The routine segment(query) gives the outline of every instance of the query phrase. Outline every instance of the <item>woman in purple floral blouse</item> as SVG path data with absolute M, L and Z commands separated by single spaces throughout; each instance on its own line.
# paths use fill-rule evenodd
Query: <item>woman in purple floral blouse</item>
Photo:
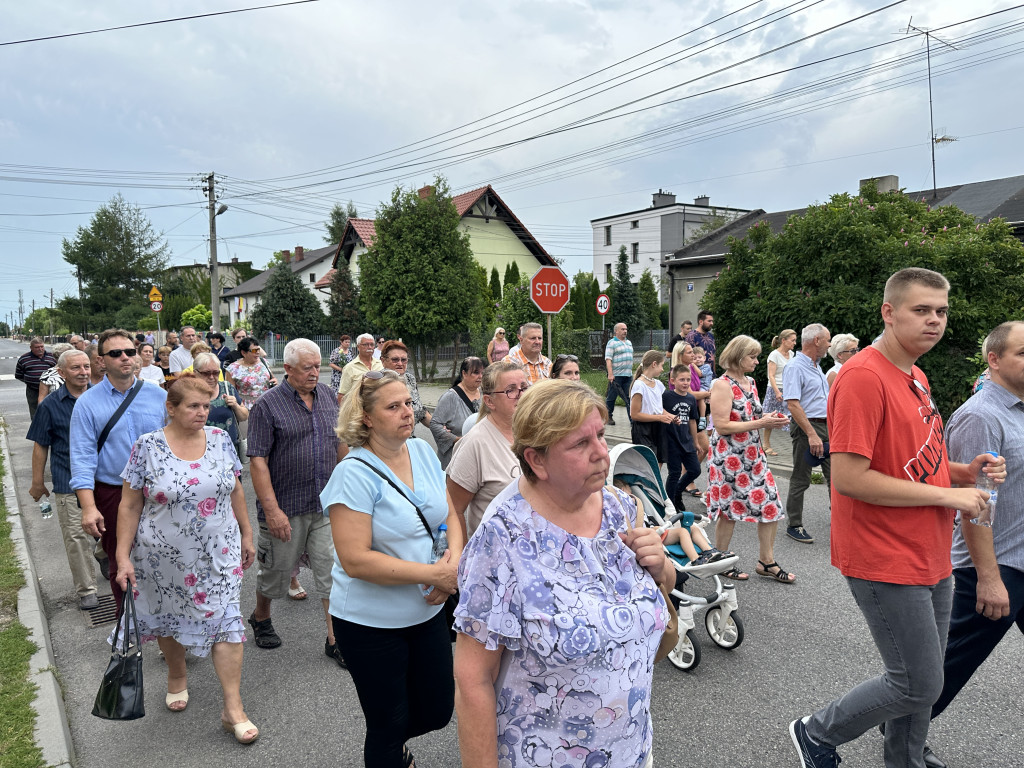
M 222 726 L 241 743 L 252 743 L 260 734 L 244 711 L 239 691 L 245 626 L 240 611 L 240 589 L 243 572 L 254 562 L 255 552 L 243 489 L 238 479 L 240 465 L 228 434 L 221 429 L 206 426 L 213 390 L 193 372 L 185 372 L 170 385 L 167 396 L 168 425 L 161 430 L 142 435 L 136 442 L 122 476 L 124 483 L 118 518 L 117 580 L 125 590 L 129 581 L 134 589 L 140 634 L 144 642 L 155 638 L 164 654 L 168 671 L 166 708 L 181 713 L 188 704 L 186 649 L 201 658 L 210 654 L 223 690 Z
M 514 449 L 523 473 L 493 499 L 481 523 L 463 551 L 459 569 L 460 600 L 454 616 L 458 635 L 455 654 L 456 702 L 463 765 L 648 767 L 652 765 L 650 695 L 655 655 L 669 615 L 657 583 L 675 578 L 656 532 L 638 522 L 636 505 L 604 487 L 610 463 L 604 433 L 607 412 L 603 401 L 585 383 L 545 379 L 523 394 L 513 419 Z

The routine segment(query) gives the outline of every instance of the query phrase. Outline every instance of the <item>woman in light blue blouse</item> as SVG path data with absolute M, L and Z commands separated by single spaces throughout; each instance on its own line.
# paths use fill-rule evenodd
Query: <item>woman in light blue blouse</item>
M 463 546 L 461 527 L 446 488 L 446 477 L 433 450 L 422 440 L 413 438 L 414 418 L 410 393 L 403 379 L 391 370 L 367 372 L 342 404 L 336 434 L 352 448 L 344 461 L 339 463 L 320 498 L 330 519 L 336 554 L 330 603 L 336 640 L 353 678 L 366 721 L 364 765 L 385 768 L 414 765 L 406 743 L 409 739 L 447 726 L 455 706 L 451 647 L 443 603 L 456 589 L 458 560 Z M 435 564 L 429 558 L 441 524 L 446 524 L 449 548 Z

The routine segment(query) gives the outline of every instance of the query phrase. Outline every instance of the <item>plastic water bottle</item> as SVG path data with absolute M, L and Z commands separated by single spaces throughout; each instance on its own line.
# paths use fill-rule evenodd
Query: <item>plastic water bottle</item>
M 43 500 L 39 505 L 40 512 L 42 519 L 48 519 L 52 517 L 53 512 L 52 503 L 48 500 Z
M 996 510 L 998 493 L 996 482 L 983 471 L 980 471 L 976 483 L 976 488 L 985 491 L 989 494 L 989 499 L 986 510 L 976 517 L 971 519 L 971 523 L 991 528 Z M 989 451 L 988 453 L 994 457 L 998 457 L 997 452 Z
M 437 562 L 448 548 L 447 529 L 447 524 L 441 524 L 438 529 L 438 533 L 434 540 L 429 562 L 431 564 Z M 431 585 L 422 591 L 425 596 L 430 594 L 434 587 Z

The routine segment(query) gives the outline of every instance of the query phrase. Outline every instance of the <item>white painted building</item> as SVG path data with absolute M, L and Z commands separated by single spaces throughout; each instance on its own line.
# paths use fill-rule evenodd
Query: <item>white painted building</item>
M 712 207 L 707 196 L 697 197 L 693 204 L 677 203 L 675 194 L 660 190 L 654 194 L 650 208 L 598 218 L 591 221 L 593 236 L 593 273 L 604 290 L 614 275 L 621 245 L 626 247 L 631 279 L 634 283 L 638 282 L 644 270 L 649 269 L 656 282 L 664 275 L 663 260 L 682 247 L 690 236 L 709 219 L 716 216 L 731 220 L 745 213 L 743 209 Z

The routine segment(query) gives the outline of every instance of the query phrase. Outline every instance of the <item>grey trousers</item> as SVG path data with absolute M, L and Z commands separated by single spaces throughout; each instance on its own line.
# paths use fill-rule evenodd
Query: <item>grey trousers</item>
M 789 527 L 803 527 L 802 517 L 804 502 L 804 495 L 811 483 L 812 467 L 807 462 L 807 452 L 809 448 L 809 441 L 807 435 L 794 420 L 790 427 L 793 455 L 793 467 L 785 509 Z M 822 422 L 811 422 L 811 426 L 824 443 L 829 443 L 828 425 Z M 831 488 L 831 458 L 824 458 L 821 464 L 829 493 Z
M 884 761 L 885 768 L 924 768 L 923 753 L 933 705 L 943 689 L 943 660 L 952 604 L 952 580 L 950 576 L 933 586 L 902 585 L 848 578 L 850 589 L 867 623 L 885 668 L 884 674 L 862 683 L 811 716 L 805 727 L 813 740 L 835 747 L 852 740 L 882 723 L 886 723 Z
M 92 536 L 83 530 L 80 511 L 75 493 L 67 494 L 53 493 L 53 498 L 71 573 L 78 598 L 97 592 L 96 561 L 93 554 L 96 543 Z

